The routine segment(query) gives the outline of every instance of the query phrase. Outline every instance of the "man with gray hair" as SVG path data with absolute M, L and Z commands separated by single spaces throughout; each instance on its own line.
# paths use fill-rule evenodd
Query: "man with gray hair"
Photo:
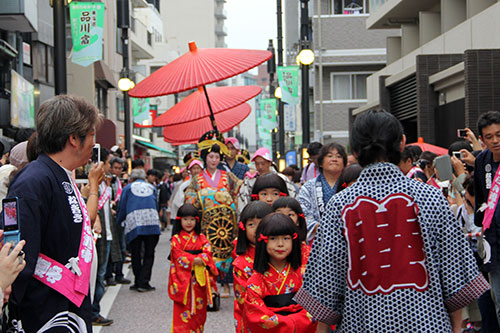
M 72 178 L 72 171 L 76 168 L 85 165 L 91 157 L 96 127 L 101 120 L 97 109 L 82 98 L 60 94 L 44 102 L 36 113 L 37 140 L 39 156 L 16 175 L 9 188 L 7 197 L 18 199 L 19 207 L 18 213 L 21 239 L 25 240 L 26 266 L 13 285 L 12 292 L 4 318 L 3 331 L 14 332 L 61 331 L 92 332 L 91 319 L 90 284 L 92 263 L 96 256 L 92 234 L 90 216 L 83 198 Z M 98 168 L 94 165 L 89 175 L 90 196 L 89 201 L 97 202 L 98 186 L 103 175 L 102 165 Z
M 156 188 L 152 185 L 145 181 L 146 175 L 144 169 L 133 169 L 130 176 L 131 183 L 124 188 L 121 196 L 117 218 L 117 223 L 124 224 L 126 241 L 130 246 L 132 258 L 132 267 L 135 279 L 134 283 L 129 289 L 144 292 L 155 290 L 149 283 L 151 276 L 154 259 L 155 248 L 161 235 Z

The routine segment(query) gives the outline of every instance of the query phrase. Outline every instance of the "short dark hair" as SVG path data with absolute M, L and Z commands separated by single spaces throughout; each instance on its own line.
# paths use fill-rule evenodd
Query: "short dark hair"
M 321 149 L 323 145 L 319 142 L 313 142 L 308 145 L 307 151 L 310 156 L 317 155 L 319 154 L 320 150 Z
M 131 165 L 132 169 L 134 169 L 140 167 L 144 167 L 145 165 L 143 160 L 141 159 L 137 159 L 133 160 Z
M 352 126 L 350 142 L 352 150 L 357 154 L 359 164 L 363 167 L 378 161 L 388 161 L 397 165 L 400 161 L 400 144 L 403 137 L 403 128 L 401 124 L 395 116 L 385 111 L 370 110 L 356 117 Z
M 409 159 L 411 159 L 413 163 L 413 152 L 411 148 L 410 147 L 412 146 L 405 146 L 403 151 L 401 152 L 400 156 L 400 160 L 401 162 L 405 162 Z
M 484 128 L 489 126 L 493 124 L 500 124 L 500 112 L 498 111 L 489 111 L 480 115 L 477 122 L 478 131 L 480 136 L 482 136 L 482 131 Z
M 342 145 L 335 142 L 332 142 L 325 145 L 320 149 L 318 159 L 318 166 L 317 166 L 322 172 L 322 164 L 324 159 L 328 154 L 328 153 L 334 149 L 341 155 L 343 162 L 344 168 L 347 164 L 347 155 L 345 150 L 343 146 Z
M 284 168 L 282 172 L 281 173 L 287 176 L 289 176 L 294 177 L 296 172 L 297 171 L 290 166 L 289 166 L 285 168 Z
M 295 223 L 287 216 L 283 214 L 271 213 L 264 217 L 257 228 L 256 237 L 257 240 L 259 239 L 260 235 L 267 236 L 267 237 L 272 236 L 289 235 L 293 237 L 295 233 L 298 235 L 299 231 Z M 270 259 L 266 247 L 267 242 L 263 241 L 257 241 L 256 249 L 255 257 L 253 266 L 254 270 L 262 274 L 269 270 L 269 263 Z M 301 264 L 301 243 L 299 237 L 297 237 L 291 241 L 293 242 L 292 251 L 286 259 L 294 269 L 298 269 Z
M 157 175 L 157 173 L 155 169 L 150 169 L 146 172 L 147 176 L 148 176 L 152 175 L 156 177 Z
M 348 184 L 352 182 L 357 180 L 363 169 L 359 164 L 351 164 L 342 170 L 342 174 L 340 176 L 338 180 L 338 185 L 336 191 L 337 194 L 339 192 L 346 188 Z
M 104 164 L 108 158 L 109 154 L 110 156 L 110 151 L 106 148 L 105 147 L 101 147 L 100 150 L 100 159 Z
M 38 135 L 37 142 L 39 153 L 53 154 L 64 150 L 66 144 L 71 135 L 76 135 L 82 144 L 87 134 L 96 129 L 102 119 L 97 109 L 83 98 L 69 95 L 57 95 L 43 102 L 36 114 L 35 121 Z
M 408 148 L 412 156 L 412 161 L 415 162 L 417 161 L 419 157 L 422 152 L 422 150 L 419 146 L 415 145 L 409 145 L 404 148 Z
M 117 163 L 121 165 L 122 167 L 124 163 L 122 159 L 118 157 L 114 156 L 114 158 L 113 156 L 110 162 L 111 167 L 112 166 Z
M 474 181 L 474 172 L 473 172 L 468 175 L 463 184 L 463 188 L 472 196 L 475 196 Z
M 289 195 L 286 183 L 278 174 L 274 173 L 270 173 L 260 176 L 258 176 L 256 180 L 252 190 L 252 194 L 257 194 L 261 191 L 268 188 L 275 188 L 286 194 L 287 196 Z
M 179 208 L 177 212 L 177 217 L 175 220 L 172 231 L 172 236 L 173 236 L 181 232 L 182 228 L 181 219 L 183 217 L 191 216 L 196 218 L 197 222 L 194 229 L 195 233 L 199 235 L 201 233 L 201 229 L 200 214 L 199 210 L 191 204 L 187 203 L 186 203 Z
M 272 208 L 264 202 L 260 201 L 252 201 L 246 205 L 242 212 L 240 216 L 240 220 L 246 228 L 246 222 L 250 219 L 257 218 L 262 219 L 267 215 L 273 212 Z M 248 243 L 249 242 L 246 236 L 246 231 L 238 227 L 238 236 L 236 248 L 236 254 L 241 255 L 247 251 Z
M 280 197 L 272 204 L 272 208 L 275 213 L 277 209 L 282 208 L 288 208 L 294 211 L 298 216 L 298 221 L 299 237 L 301 242 L 305 241 L 307 236 L 307 227 L 305 217 L 301 206 L 299 202 L 295 198 L 289 197 Z
M 470 152 L 472 152 L 472 148 L 469 142 L 465 140 L 459 140 L 454 142 L 449 146 L 448 151 L 448 155 L 452 156 L 452 153 L 455 151 L 459 151 L 462 149 L 464 149 Z

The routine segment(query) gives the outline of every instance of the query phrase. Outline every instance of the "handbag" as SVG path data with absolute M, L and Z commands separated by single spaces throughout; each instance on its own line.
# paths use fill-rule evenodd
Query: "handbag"
M 219 311 L 220 309 L 220 297 L 219 293 L 213 292 L 212 294 L 213 306 L 207 305 L 207 311 L 214 312 Z

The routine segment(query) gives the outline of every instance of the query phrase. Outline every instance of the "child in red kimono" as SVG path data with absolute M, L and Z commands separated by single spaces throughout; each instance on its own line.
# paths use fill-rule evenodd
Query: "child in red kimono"
M 249 331 L 254 332 L 262 332 L 266 331 L 287 333 L 294 332 L 315 332 L 318 324 L 312 320 L 312 316 L 293 300 L 294 295 L 301 288 L 305 265 L 301 265 L 301 243 L 298 235 L 299 230 L 293 221 L 286 214 L 272 213 L 262 219 L 257 230 L 257 240 L 253 274 L 248 281 L 246 297 L 243 308 L 243 312 Z
M 172 233 L 171 248 L 171 263 L 168 289 L 170 298 L 174 301 L 172 332 L 202 332 L 206 319 L 207 305 L 212 303 L 212 295 L 210 285 L 210 276 L 218 275 L 212 255 L 210 244 L 204 235 L 200 233 L 200 223 L 199 212 L 192 204 L 185 204 L 179 208 Z
M 233 262 L 233 283 L 235 299 L 234 302 L 234 313 L 236 332 L 248 332 L 242 313 L 242 306 L 245 301 L 247 282 L 253 272 L 253 266 L 255 254 L 256 231 L 261 219 L 272 212 L 271 206 L 261 201 L 252 201 L 242 211 L 239 224 L 237 242 L 235 248 L 237 257 Z
M 306 243 L 307 229 L 305 217 L 302 208 L 300 204 L 295 198 L 289 197 L 283 197 L 278 199 L 273 203 L 272 208 L 274 212 L 283 214 L 289 216 L 299 229 L 299 233 L 298 233 L 301 245 L 302 265 L 306 265 L 311 250 L 311 246 Z
M 259 200 L 264 202 L 271 206 L 275 200 L 281 197 L 289 196 L 289 194 L 286 183 L 277 173 L 271 173 L 260 176 L 256 179 L 255 183 L 252 189 L 251 200 Z

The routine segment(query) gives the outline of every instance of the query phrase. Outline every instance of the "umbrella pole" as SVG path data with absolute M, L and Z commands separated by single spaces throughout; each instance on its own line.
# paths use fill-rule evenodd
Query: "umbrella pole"
M 214 115 L 210 102 L 205 85 L 202 85 L 203 89 L 207 102 L 210 112 L 210 119 L 212 123 L 213 129 L 216 131 L 218 131 L 216 124 Z

